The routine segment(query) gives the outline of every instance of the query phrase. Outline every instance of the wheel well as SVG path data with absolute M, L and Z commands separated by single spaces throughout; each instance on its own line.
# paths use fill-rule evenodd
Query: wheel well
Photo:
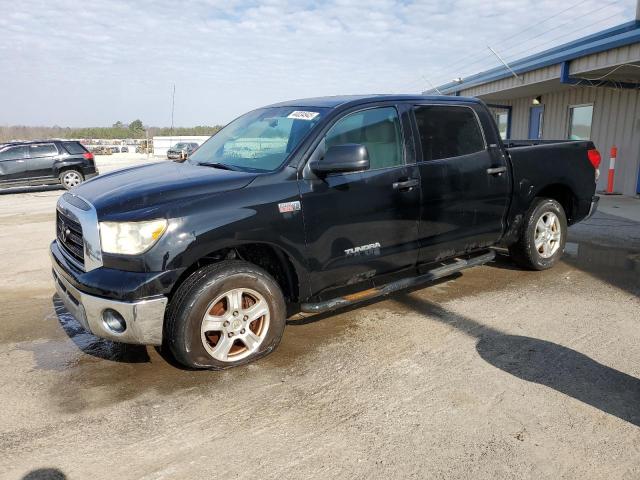
M 82 171 L 80 167 L 76 165 L 65 165 L 67 166 L 63 166 L 58 169 L 57 174 L 59 176 L 64 172 L 70 170 L 74 170 L 82 174 Z
M 568 186 L 561 184 L 554 184 L 546 187 L 539 191 L 536 196 L 539 197 L 550 198 L 555 200 L 560 203 L 566 213 L 568 224 L 572 224 L 574 216 L 577 199 L 574 193 Z
M 299 283 L 297 273 L 288 255 L 283 250 L 266 244 L 252 243 L 233 247 L 220 249 L 204 256 L 197 261 L 186 270 L 175 283 L 169 296 L 171 297 L 186 278 L 201 267 L 224 260 L 235 259 L 241 259 L 259 266 L 271 275 L 279 285 L 287 302 L 294 303 L 299 300 Z

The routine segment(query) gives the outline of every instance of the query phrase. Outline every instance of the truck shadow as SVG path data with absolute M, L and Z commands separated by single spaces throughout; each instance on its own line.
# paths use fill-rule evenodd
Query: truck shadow
M 520 379 L 546 386 L 635 425 L 640 427 L 640 380 L 634 377 L 599 363 L 584 354 L 555 343 L 535 338 L 507 334 L 493 328 L 485 326 L 474 320 L 417 297 L 404 294 L 392 298 L 396 301 L 411 309 L 457 329 L 473 338 L 477 339 L 476 349 L 481 358 L 493 366 Z
M 29 186 L 15 187 L 7 187 L 0 190 L 0 195 L 18 194 L 25 193 L 34 193 L 59 190 L 62 191 L 65 189 L 59 184 L 54 184 L 52 185 Z
M 63 472 L 56 468 L 43 468 L 39 469 L 33 470 L 23 476 L 21 480 L 66 480 L 67 476 Z

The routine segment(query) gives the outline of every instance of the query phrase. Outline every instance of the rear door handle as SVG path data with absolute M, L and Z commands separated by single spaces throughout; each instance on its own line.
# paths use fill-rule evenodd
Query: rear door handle
M 487 174 L 492 175 L 499 175 L 507 171 L 505 166 L 500 166 L 502 167 L 489 168 L 486 170 Z
M 403 191 L 407 191 L 419 185 L 419 180 L 417 179 L 406 179 L 408 180 L 404 180 L 398 181 L 393 183 L 393 188 L 397 190 Z

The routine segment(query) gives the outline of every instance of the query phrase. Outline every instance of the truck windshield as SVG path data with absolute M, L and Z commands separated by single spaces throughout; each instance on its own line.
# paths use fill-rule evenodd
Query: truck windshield
M 300 143 L 319 122 L 328 109 L 319 108 L 272 107 L 252 111 L 233 121 L 209 139 L 190 156 L 188 161 L 193 164 L 210 166 L 255 172 L 267 172 L 275 170 L 281 166 Z

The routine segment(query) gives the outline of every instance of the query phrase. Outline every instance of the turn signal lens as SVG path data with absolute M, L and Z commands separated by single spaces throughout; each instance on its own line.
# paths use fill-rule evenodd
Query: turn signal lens
M 596 149 L 591 149 L 589 150 L 588 151 L 588 158 L 592 165 L 593 165 L 594 169 L 598 169 L 601 163 L 601 156 L 598 150 Z

